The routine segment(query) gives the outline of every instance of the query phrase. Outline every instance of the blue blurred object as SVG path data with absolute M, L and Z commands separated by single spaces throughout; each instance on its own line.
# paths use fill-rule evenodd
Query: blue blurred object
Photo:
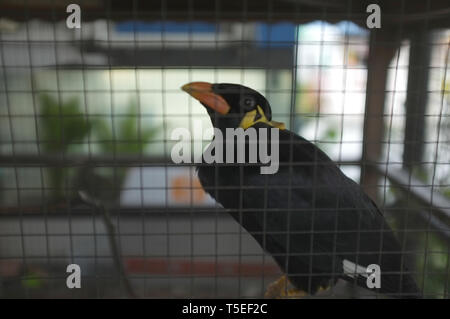
M 134 32 L 141 33 L 215 33 L 220 32 L 219 27 L 215 24 L 211 23 L 199 22 L 184 23 L 178 22 L 164 22 L 160 21 L 151 23 L 139 21 L 129 21 L 125 22 L 117 23 L 115 27 L 116 31 L 122 33 L 132 33 Z M 273 24 L 257 23 L 254 38 L 256 45 L 260 47 L 292 47 L 295 43 L 295 31 L 296 25 L 291 23 L 281 23 Z
M 289 23 L 280 23 L 276 24 L 258 24 L 257 26 L 256 37 L 257 45 L 261 47 L 289 47 L 294 46 L 295 42 L 295 31 L 296 25 Z

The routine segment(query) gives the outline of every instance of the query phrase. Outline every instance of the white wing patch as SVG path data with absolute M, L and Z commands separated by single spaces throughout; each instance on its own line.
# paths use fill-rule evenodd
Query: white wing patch
M 357 276 L 362 276 L 368 278 L 369 274 L 367 272 L 367 268 L 363 266 L 359 265 L 356 264 L 348 260 L 344 259 L 343 262 L 343 270 L 344 274 L 352 278 L 354 278 Z

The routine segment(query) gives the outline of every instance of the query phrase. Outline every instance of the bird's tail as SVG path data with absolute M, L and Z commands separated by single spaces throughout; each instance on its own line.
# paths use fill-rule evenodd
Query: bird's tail
M 412 276 L 408 274 L 404 275 L 401 281 L 402 288 L 400 298 L 407 299 L 418 299 L 423 298 L 422 292 L 421 292 Z
M 408 275 L 407 270 L 403 274 L 399 275 L 398 274 L 394 275 L 385 275 L 384 283 L 390 283 L 393 285 L 389 285 L 383 287 L 382 283 L 381 292 L 391 297 L 401 299 L 419 299 L 423 297 L 421 292 L 416 283 L 413 277 L 409 273 Z

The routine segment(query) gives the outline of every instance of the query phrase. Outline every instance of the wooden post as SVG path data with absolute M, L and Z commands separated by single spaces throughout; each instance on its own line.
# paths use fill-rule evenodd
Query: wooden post
M 368 62 L 368 68 L 366 94 L 362 156 L 361 171 L 361 184 L 366 192 L 372 199 L 376 201 L 377 195 L 378 174 L 373 164 L 381 159 L 382 151 L 382 143 L 384 136 L 384 116 L 385 92 L 387 79 L 388 67 L 396 51 L 399 47 L 400 42 L 398 38 L 397 32 L 391 30 L 377 29 L 372 29 L 370 37 L 370 44 Z
M 429 70 L 431 56 L 430 41 L 431 40 L 430 33 L 424 30 L 412 34 L 410 38 L 410 47 L 406 107 L 406 117 L 404 143 L 403 164 L 404 168 L 411 170 L 421 162 L 423 157 L 425 113 L 427 103 Z

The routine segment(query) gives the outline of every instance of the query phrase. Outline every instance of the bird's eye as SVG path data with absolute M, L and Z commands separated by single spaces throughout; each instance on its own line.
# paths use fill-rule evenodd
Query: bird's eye
M 240 103 L 243 108 L 247 110 L 250 110 L 254 108 L 256 104 L 256 102 L 254 98 L 252 97 L 244 97 L 243 99 L 242 97 L 241 103 Z

